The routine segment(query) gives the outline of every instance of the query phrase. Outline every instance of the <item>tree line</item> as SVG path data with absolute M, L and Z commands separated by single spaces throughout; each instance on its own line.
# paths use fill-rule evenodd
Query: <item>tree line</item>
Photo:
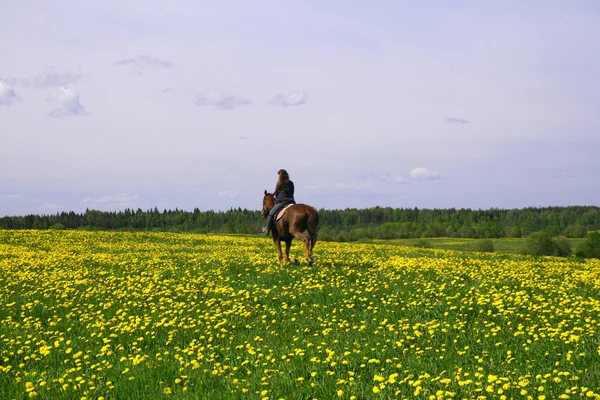
M 431 209 L 376 207 L 363 209 L 319 210 L 321 225 L 320 240 L 355 241 L 365 239 L 389 239 L 441 237 L 486 238 L 526 237 L 535 232 L 543 231 L 553 236 L 584 237 L 588 231 L 600 230 L 600 208 L 595 206 L 571 206 L 567 207 L 532 207 L 520 209 L 503 209 L 493 208 L 485 210 L 461 209 Z M 196 208 L 191 212 L 177 209 L 160 211 L 156 208 L 144 211 L 140 209 L 109 212 L 87 209 L 84 213 L 66 212 L 44 215 L 7 216 L 0 218 L 0 229 L 91 229 L 114 230 L 145 230 L 213 233 L 232 233 L 257 234 L 265 223 L 260 211 L 236 208 L 225 211 L 202 211 Z

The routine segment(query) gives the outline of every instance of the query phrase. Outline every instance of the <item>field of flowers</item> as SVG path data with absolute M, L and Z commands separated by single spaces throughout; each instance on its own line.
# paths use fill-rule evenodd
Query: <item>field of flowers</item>
M 272 241 L 265 237 L 236 237 L 187 234 L 65 231 L 0 231 L 0 398 L 81 399 L 248 399 L 525 398 L 537 399 L 600 398 L 600 262 L 420 249 L 387 245 L 318 243 L 315 249 L 316 264 L 279 267 Z M 302 245 L 294 243 L 292 253 L 302 260 Z

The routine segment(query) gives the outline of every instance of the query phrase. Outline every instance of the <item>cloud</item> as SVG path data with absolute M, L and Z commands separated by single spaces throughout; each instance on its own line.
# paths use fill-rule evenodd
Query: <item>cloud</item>
M 132 66 L 137 69 L 164 69 L 173 67 L 175 65 L 173 63 L 159 58 L 145 55 L 139 55 L 132 58 L 120 60 L 112 63 L 111 66 Z
M 389 181 L 390 177 L 390 174 L 388 173 L 367 172 L 361 174 L 356 177 L 357 180 L 364 181 L 371 181 L 384 182 Z
M 123 194 L 112 195 L 108 195 L 95 198 L 89 197 L 83 197 L 82 202 L 87 208 L 98 209 L 112 209 L 135 208 L 137 204 L 138 195 L 134 194 L 133 195 L 122 193 Z
M 417 167 L 412 169 L 409 174 L 412 179 L 424 181 L 432 181 L 439 180 L 443 179 L 443 176 L 437 172 L 428 170 L 428 168 L 421 167 Z
M 58 107 L 49 112 L 49 116 L 54 117 L 83 116 L 88 115 L 83 104 L 82 105 L 79 99 L 79 95 L 75 89 L 67 87 L 62 87 L 55 90 L 52 94 L 50 98 L 51 101 L 58 105 Z
M 447 118 L 446 118 L 445 122 L 451 124 L 467 124 L 471 122 L 469 121 L 461 118 L 449 117 Z
M 43 213 L 51 213 L 55 212 L 64 211 L 68 208 L 63 205 L 54 203 L 45 203 L 41 205 L 37 208 Z
M 308 100 L 308 94 L 303 90 L 285 94 L 278 93 L 270 100 L 269 104 L 282 106 L 284 107 L 293 106 L 297 106 L 301 105 L 306 104 Z
M 161 91 L 164 94 L 173 94 L 173 95 L 178 93 L 177 89 L 176 89 L 169 87 L 170 88 L 166 88 Z
M 1 194 L 0 196 L 0 200 L 5 201 L 10 201 L 19 199 L 21 197 L 17 194 Z
M 14 77 L 8 77 L 10 76 L 4 77 L 1 74 L 0 76 L 0 82 L 4 82 L 6 84 L 10 86 L 15 86 L 21 83 L 22 82 L 18 79 Z
M 37 88 L 48 88 L 68 86 L 76 83 L 80 81 L 83 76 L 79 73 L 74 73 L 68 72 L 60 73 L 52 71 L 46 71 L 46 72 L 39 74 L 34 78 L 31 79 L 33 86 Z
M 225 93 L 221 92 L 210 92 L 206 93 L 197 94 L 195 104 L 201 106 L 213 106 L 219 109 L 224 110 L 232 110 L 239 107 L 253 103 L 250 100 Z
M 238 191 L 233 191 L 223 190 L 217 192 L 217 196 L 220 198 L 227 198 L 229 199 L 238 198 L 240 194 Z
M 339 183 L 335 183 L 332 187 L 336 190 L 359 190 L 372 186 L 368 183 L 345 183 L 341 182 Z
M 6 83 L 2 80 L 0 80 L 0 106 L 10 106 L 18 97 L 16 93 L 12 87 L 7 83 Z
M 410 182 L 406 177 L 403 176 L 399 176 L 393 179 L 394 182 L 400 184 L 406 184 Z
M 409 171 L 409 177 L 387 173 L 369 172 L 362 173 L 356 176 L 356 182 L 352 183 L 338 183 L 333 185 L 334 190 L 359 190 L 368 188 L 381 186 L 381 184 L 394 184 L 401 185 L 414 183 L 417 181 L 430 181 L 443 180 L 444 176 L 435 171 L 431 171 L 426 168 L 418 167 Z
M 574 177 L 572 175 L 566 172 L 564 172 L 556 174 L 552 177 L 560 179 L 570 178 Z
M 130 202 L 135 200 L 139 197 L 136 195 L 119 194 L 117 195 L 112 195 L 99 197 L 97 198 L 85 197 L 81 200 L 86 204 L 91 202 L 101 204 L 119 202 Z

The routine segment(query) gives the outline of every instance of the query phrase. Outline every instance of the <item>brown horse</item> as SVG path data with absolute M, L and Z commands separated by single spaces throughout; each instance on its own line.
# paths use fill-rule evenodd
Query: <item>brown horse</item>
M 313 264 L 312 252 L 318 237 L 319 225 L 319 216 L 317 211 L 314 207 L 304 204 L 294 204 L 286 210 L 284 215 L 276 223 L 276 229 L 272 229 L 271 233 L 278 252 L 279 265 L 283 267 L 283 259 L 281 245 L 282 240 L 286 244 L 285 255 L 286 262 L 292 262 L 289 257 L 289 252 L 292 240 L 295 238 L 303 242 L 305 246 L 305 254 L 308 265 Z M 262 215 L 266 217 L 275 204 L 274 195 L 265 190 L 264 194 Z M 311 239 L 302 233 L 307 229 Z M 293 262 L 298 263 L 295 259 Z

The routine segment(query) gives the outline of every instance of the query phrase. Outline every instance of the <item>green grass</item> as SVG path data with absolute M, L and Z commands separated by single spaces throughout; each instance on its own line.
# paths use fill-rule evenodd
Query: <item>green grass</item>
M 512 254 L 493 254 L 416 248 L 386 244 L 318 243 L 315 249 L 316 264 L 279 267 L 270 238 L 156 233 L 57 231 L 0 231 L 0 398 L 85 399 L 199 399 L 342 399 L 435 398 L 525 398 L 543 395 L 549 399 L 563 396 L 592 398 L 600 393 L 600 261 L 548 257 L 536 258 Z M 292 248 L 292 255 L 301 259 L 302 249 L 297 242 Z
M 386 244 L 391 244 L 403 246 L 416 246 L 422 241 L 429 242 L 434 249 L 466 251 L 475 251 L 477 242 L 485 240 L 491 240 L 494 246 L 495 251 L 501 253 L 518 254 L 523 252 L 527 244 L 527 238 L 509 238 L 487 239 L 453 238 L 427 238 L 425 239 L 404 239 L 382 240 L 374 240 L 373 243 Z M 584 239 L 568 239 L 573 249 Z

